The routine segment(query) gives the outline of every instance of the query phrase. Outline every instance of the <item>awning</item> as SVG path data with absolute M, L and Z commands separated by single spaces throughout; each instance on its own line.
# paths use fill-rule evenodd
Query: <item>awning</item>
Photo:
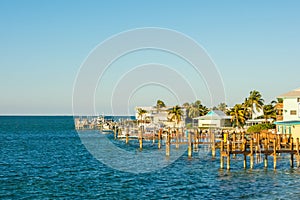
M 300 125 L 300 121 L 277 121 L 275 122 L 274 123 L 274 124 L 279 125 L 291 125 L 289 126 L 296 125 Z

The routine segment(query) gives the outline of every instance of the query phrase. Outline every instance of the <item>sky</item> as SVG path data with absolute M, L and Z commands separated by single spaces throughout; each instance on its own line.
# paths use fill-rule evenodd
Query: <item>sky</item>
M 56 0 L 52 1 L 26 0 L 28 1 L 0 0 L 0 109 L 0 115 L 68 115 L 74 112 L 72 104 L 74 87 L 81 68 L 93 50 L 108 38 L 127 31 L 147 27 L 157 27 L 175 31 L 191 38 L 205 50 L 215 65 L 222 79 L 222 83 L 224 87 L 226 104 L 232 106 L 237 103 L 241 103 L 251 90 L 259 90 L 267 104 L 281 94 L 300 87 L 300 1 L 280 1 L 274 0 L 258 1 L 192 1 L 160 0 L 142 1 L 135 0 L 119 1 L 115 0 L 89 1 Z M 124 114 L 133 113 L 134 106 L 145 105 L 154 105 L 156 99 L 160 98 L 170 105 L 199 99 L 205 104 L 211 107 L 211 99 L 205 83 L 205 77 L 197 77 L 188 63 L 169 53 L 152 50 L 145 50 L 140 52 L 132 52 L 114 62 L 99 81 L 97 86 L 90 86 L 95 92 L 95 109 L 96 113 Z M 185 95 L 186 89 L 180 89 L 180 95 L 186 96 L 180 99 L 176 93 L 167 86 L 156 82 L 152 84 L 139 82 L 130 92 L 126 90 L 126 79 L 131 80 L 139 75 L 134 76 L 140 68 L 128 75 L 128 71 L 137 66 L 146 65 L 150 63 L 162 64 L 158 67 L 173 76 L 162 76 L 175 84 L 178 75 L 190 84 L 194 92 Z M 150 75 L 163 73 L 152 65 L 150 71 L 143 70 L 144 77 L 146 72 Z M 128 106 L 128 113 L 123 110 L 124 106 Z M 113 94 L 115 88 L 121 88 Z M 130 99 L 119 98 L 125 96 Z M 122 95 L 122 91 L 128 92 Z

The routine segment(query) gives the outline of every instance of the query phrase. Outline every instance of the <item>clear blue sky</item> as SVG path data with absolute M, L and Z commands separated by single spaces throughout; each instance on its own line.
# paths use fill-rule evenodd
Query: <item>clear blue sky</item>
M 0 0 L 0 89 L 1 93 L 0 104 L 0 114 L 72 114 L 72 95 L 73 85 L 78 69 L 91 50 L 98 44 L 110 36 L 129 29 L 144 27 L 160 27 L 172 29 L 183 33 L 191 37 L 204 47 L 217 66 L 223 79 L 226 92 L 227 104 L 231 106 L 244 100 L 251 90 L 255 89 L 260 91 L 267 102 L 284 92 L 300 87 L 300 1 L 274 1 L 182 1 L 166 0 L 136 1 L 132 0 L 124 1 L 109 0 L 105 1 L 38 1 L 28 0 L 24 1 Z

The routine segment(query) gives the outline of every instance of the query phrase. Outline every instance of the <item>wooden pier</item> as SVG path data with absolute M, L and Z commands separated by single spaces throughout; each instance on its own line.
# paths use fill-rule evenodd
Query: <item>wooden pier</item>
M 97 129 L 104 133 L 104 125 L 108 125 L 106 129 L 114 133 L 114 139 L 125 140 L 126 145 L 131 140 L 137 140 L 139 144 L 139 149 L 143 150 L 143 140 L 152 140 L 152 144 L 157 144 L 157 148 L 160 149 L 165 145 L 165 154 L 168 158 L 172 154 L 170 146 L 175 145 L 175 149 L 179 149 L 180 145 L 184 145 L 187 146 L 187 153 L 189 158 L 192 158 L 193 152 L 198 150 L 200 145 L 208 145 L 210 148 L 212 158 L 216 158 L 217 149 L 220 157 L 220 168 L 223 169 L 226 161 L 226 167 L 229 171 L 232 160 L 235 159 L 237 155 L 242 155 L 243 159 L 243 166 L 246 170 L 248 162 L 250 169 L 254 168 L 255 163 L 259 163 L 263 162 L 265 168 L 268 168 L 269 159 L 273 159 L 273 168 L 276 169 L 278 162 L 278 157 L 281 155 L 288 154 L 290 159 L 290 166 L 294 168 L 294 162 L 296 159 L 296 166 L 300 168 L 300 155 L 299 138 L 294 139 L 289 134 L 274 134 L 266 132 L 248 134 L 244 132 L 222 131 L 217 138 L 212 129 L 202 130 L 195 129 L 172 128 L 155 128 L 150 131 L 145 129 L 143 126 L 139 127 L 130 121 L 126 121 L 123 125 L 112 122 L 106 122 L 103 117 L 101 120 L 94 118 L 90 120 L 87 118 L 75 118 L 75 128 L 79 130 L 86 129 Z
M 294 156 L 296 156 L 297 167 L 300 167 L 299 137 L 295 141 L 290 135 L 268 134 L 256 133 L 254 134 L 250 134 L 247 139 L 244 135 L 241 140 L 237 141 L 236 142 L 234 134 L 226 142 L 223 140 L 221 141 L 220 146 L 220 168 L 224 168 L 224 158 L 227 158 L 227 169 L 230 170 L 230 165 L 231 157 L 239 154 L 243 155 L 243 164 L 244 168 L 247 168 L 247 157 L 251 158 L 250 159 L 250 168 L 254 168 L 254 157 L 256 161 L 260 161 L 263 155 L 264 168 L 268 168 L 268 158 L 273 156 L 273 168 L 276 169 L 277 167 L 277 163 L 278 155 L 286 154 L 290 154 L 290 165 L 293 169 L 294 165 Z
M 201 131 L 194 129 L 185 130 L 181 129 L 167 128 L 169 129 L 159 129 L 149 134 L 145 134 L 143 129 L 138 129 L 138 134 L 132 136 L 128 128 L 126 133 L 118 134 L 117 139 L 125 139 L 126 144 L 128 144 L 129 140 L 138 140 L 140 150 L 143 150 L 143 140 L 152 140 L 153 144 L 157 143 L 157 147 L 159 150 L 164 142 L 165 148 L 165 154 L 167 157 L 171 155 L 171 145 L 175 145 L 176 149 L 178 149 L 180 145 L 187 145 L 187 153 L 189 158 L 192 158 L 193 152 L 198 150 L 199 145 L 209 145 L 211 151 L 211 155 L 214 159 L 216 156 L 216 151 L 219 150 L 220 162 L 220 168 L 223 169 L 226 160 L 226 169 L 230 171 L 230 165 L 233 158 L 236 163 L 235 159 L 237 155 L 243 155 L 243 167 L 247 169 L 247 162 L 252 170 L 254 167 L 255 163 L 263 162 L 265 168 L 267 168 L 269 159 L 273 158 L 273 168 L 277 169 L 278 159 L 279 155 L 288 154 L 290 155 L 290 166 L 294 168 L 294 162 L 296 157 L 296 166 L 300 168 L 300 155 L 299 138 L 294 139 L 288 135 L 283 135 L 267 133 L 261 133 L 247 134 L 244 132 L 240 132 L 240 133 L 224 131 L 220 134 L 223 136 L 217 139 L 215 135 L 211 130 Z

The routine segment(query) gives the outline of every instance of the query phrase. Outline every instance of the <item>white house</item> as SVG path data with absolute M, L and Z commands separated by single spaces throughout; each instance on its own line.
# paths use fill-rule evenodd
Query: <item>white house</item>
M 224 112 L 217 110 L 212 110 L 205 115 L 206 116 L 202 116 L 195 118 L 194 119 L 194 120 L 198 120 L 198 127 L 203 128 L 215 128 L 230 127 L 232 126 L 231 121 L 231 117 L 226 115 Z
M 283 99 L 282 112 L 282 121 L 277 121 L 275 122 L 277 130 L 277 133 L 286 134 L 292 134 L 292 137 L 296 138 L 300 138 L 300 88 L 294 90 L 279 96 L 277 97 Z
M 143 120 L 148 119 L 149 123 L 152 125 L 154 124 L 159 125 L 168 126 L 172 127 L 175 126 L 175 123 L 169 121 L 169 111 L 174 107 L 170 106 L 169 106 L 158 109 L 154 106 L 139 106 L 137 107 L 136 108 L 136 119 L 139 119 L 138 113 L 138 109 L 140 108 L 147 111 L 144 115 L 143 118 Z M 186 114 L 186 110 L 185 108 L 181 108 L 183 115 L 181 120 L 179 124 L 178 123 L 178 127 L 184 127 L 185 125 Z
M 283 120 L 285 121 L 300 120 L 300 88 L 297 89 L 281 95 L 277 98 L 282 98 L 283 100 Z

